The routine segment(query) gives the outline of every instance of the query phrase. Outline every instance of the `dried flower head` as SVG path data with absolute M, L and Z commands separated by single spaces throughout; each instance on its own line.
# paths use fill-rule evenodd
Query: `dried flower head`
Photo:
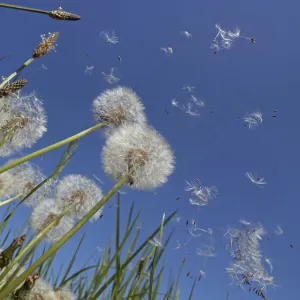
M 70 214 L 71 217 L 81 218 L 104 196 L 99 186 L 92 180 L 81 175 L 67 175 L 58 183 L 56 195 L 56 202 L 59 208 L 63 210 L 69 207 L 72 207 Z M 92 220 L 97 220 L 102 213 L 102 208 L 93 216 Z
M 61 6 L 56 10 L 51 11 L 48 13 L 49 17 L 50 17 L 54 19 L 59 20 L 76 21 L 81 19 L 81 17 L 80 16 L 69 12 L 64 11 Z
M 94 116 L 97 122 L 105 121 L 109 123 L 109 125 L 105 131 L 106 135 L 110 134 L 112 130 L 122 125 L 135 123 L 142 124 L 146 123 L 146 117 L 144 113 L 144 107 L 136 93 L 132 89 L 125 87 L 118 87 L 113 89 L 109 89 L 100 94 L 93 102 L 93 110 Z
M 166 182 L 169 175 L 173 172 L 175 161 L 173 153 L 169 145 L 164 138 L 157 133 L 154 129 L 142 125 L 137 124 L 133 125 L 124 125 L 109 136 L 103 149 L 102 158 L 102 162 L 106 173 L 116 180 L 121 176 L 130 175 L 130 182 L 134 188 L 145 190 L 155 188 Z
M 48 33 L 48 37 L 47 38 L 45 34 L 42 34 L 41 37 L 42 41 L 34 51 L 32 58 L 36 59 L 48 54 L 52 49 L 54 52 L 57 45 L 55 43 L 58 38 L 59 34 L 60 33 L 56 32 L 54 33 Z
M 19 80 L 17 80 L 4 86 L 3 88 L 0 88 L 0 98 L 7 97 L 23 88 L 24 88 L 27 83 L 27 80 L 23 79 Z
M 40 275 L 37 273 L 31 274 L 33 275 L 28 276 L 23 285 L 13 293 L 14 300 L 15 299 L 25 300 L 28 299 L 30 295 L 30 291 L 32 290 L 34 286 L 36 281 L 40 278 Z
M 45 199 L 44 201 L 39 203 L 34 209 L 31 216 L 31 226 L 35 232 L 40 233 L 44 229 L 58 217 L 62 212 L 58 207 L 53 199 Z M 49 242 L 54 242 L 60 238 L 71 229 L 74 225 L 74 220 L 68 216 L 65 216 L 47 233 L 46 238 Z
M 1 118 L 0 123 L 0 139 L 3 143 L 0 149 L 0 156 L 7 156 L 12 154 L 25 148 L 30 148 L 47 131 L 46 127 L 47 121 L 46 113 L 42 105 L 42 101 L 37 98 L 35 92 L 28 95 L 22 95 L 19 93 L 10 95 L 10 97 L 2 99 L 0 105 L 0 114 Z
M 25 197 L 28 193 L 32 191 L 35 186 L 36 186 L 45 179 L 45 177 L 37 166 L 29 162 L 25 162 L 25 163 L 17 166 L 1 174 L 0 175 L 0 182 L 3 182 L 5 187 L 2 191 L 6 191 L 7 195 L 4 196 L 10 196 L 10 195 L 14 196 L 19 195 L 19 197 Z M 28 197 L 24 203 L 26 205 L 33 206 L 37 204 L 40 194 L 40 190 L 38 190 Z

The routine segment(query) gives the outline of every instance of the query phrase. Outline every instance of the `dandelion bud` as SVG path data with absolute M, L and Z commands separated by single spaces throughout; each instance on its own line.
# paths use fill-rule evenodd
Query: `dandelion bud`
M 167 177 L 173 172 L 175 160 L 173 153 L 169 145 L 162 136 L 159 135 L 154 129 L 141 125 L 136 124 L 134 125 L 125 125 L 116 130 L 113 134 L 109 136 L 103 149 L 102 160 L 105 172 L 115 180 L 127 174 L 130 178 L 129 183 L 135 188 L 143 190 L 152 189 L 161 185 L 167 181 Z
M 48 15 L 52 18 L 57 20 L 61 20 L 76 21 L 81 19 L 81 17 L 75 14 L 64 11 L 62 8 L 59 8 L 59 9 L 52 11 L 50 11 Z
M 44 33 L 41 37 L 42 41 L 34 51 L 32 58 L 36 59 L 41 57 L 47 54 L 52 50 L 55 50 L 55 46 L 57 46 L 53 43 L 55 43 L 59 35 L 58 31 L 54 33 L 49 33 L 49 35 L 47 38 Z
M 63 210 L 67 208 L 71 208 L 70 213 L 71 217 L 82 218 L 103 196 L 102 192 L 100 188 L 94 181 L 80 175 L 67 175 L 58 183 L 56 197 L 56 201 L 59 208 Z M 103 210 L 99 210 L 94 216 L 93 219 L 95 220 L 99 218 Z
M 13 93 L 14 93 L 25 87 L 26 83 L 27 85 L 27 80 L 23 79 L 19 80 L 17 80 L 14 82 L 6 85 L 2 88 L 0 88 L 0 98 L 7 97 Z
M 136 93 L 132 89 L 124 87 L 117 87 L 119 88 L 109 89 L 98 96 L 93 102 L 93 110 L 94 116 L 97 122 L 105 121 L 109 123 L 109 125 L 105 131 L 107 135 L 114 129 L 122 125 L 135 123 L 142 124 L 146 123 L 146 117 L 144 113 L 144 107 Z
M 3 103 L 0 104 L 0 141 L 2 141 L 2 145 L 0 148 L 0 156 L 4 157 L 12 154 L 25 148 L 30 148 L 40 138 L 41 138 L 46 131 L 47 117 L 41 101 L 37 99 L 34 93 L 27 95 L 22 95 L 14 94 L 9 97 L 4 99 Z
M 34 209 L 31 216 L 31 226 L 36 233 L 40 233 L 43 230 L 58 217 L 59 217 L 62 212 L 57 206 L 53 199 L 45 199 L 44 201 L 39 203 Z M 74 224 L 74 220 L 68 216 L 64 216 L 64 217 L 60 219 L 52 229 L 47 233 L 46 238 L 48 241 L 53 242 L 60 238 L 72 228 Z

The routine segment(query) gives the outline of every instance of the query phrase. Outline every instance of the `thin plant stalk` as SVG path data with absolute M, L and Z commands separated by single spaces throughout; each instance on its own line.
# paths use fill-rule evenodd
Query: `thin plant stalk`
M 30 266 L 18 277 L 9 285 L 6 286 L 0 293 L 0 299 L 4 299 L 4 297 L 8 296 L 32 273 L 36 270 L 37 267 L 43 263 L 53 255 L 78 231 L 82 228 L 84 224 L 88 222 L 93 215 L 123 186 L 128 180 L 128 176 L 126 175 L 121 178 L 107 194 L 87 213 L 84 217 L 80 219 L 78 223 L 61 238 L 55 243 L 40 257 Z
M 27 11 L 39 13 L 43 14 L 47 14 L 50 12 L 43 10 L 31 8 L 15 5 L 4 3 L 0 3 L 0 7 L 9 8 L 14 9 Z
M 0 89 L 2 88 L 12 79 L 26 67 L 36 59 L 32 57 L 30 58 L 23 64 L 13 73 L 4 80 L 3 81 L 0 85 Z
M 65 139 L 46 147 L 42 149 L 36 151 L 30 154 L 24 156 L 5 165 L 1 167 L 0 168 L 0 174 L 8 170 L 32 159 L 54 150 L 67 144 L 71 142 L 81 138 L 86 135 L 98 129 L 107 125 L 109 124 L 106 122 L 102 122 L 83 131 Z
M 21 194 L 19 194 L 11 198 L 4 201 L 0 202 L 0 207 L 10 203 L 18 199 L 23 195 Z
M 58 224 L 58 223 L 70 210 L 70 208 L 67 208 L 53 221 L 45 228 L 29 243 L 25 246 L 15 258 L 6 268 L 1 274 L 0 277 L 0 282 L 2 281 L 4 277 L 14 265 L 18 263 L 25 253 L 32 248 L 37 246 L 42 240 L 45 236 L 54 226 Z

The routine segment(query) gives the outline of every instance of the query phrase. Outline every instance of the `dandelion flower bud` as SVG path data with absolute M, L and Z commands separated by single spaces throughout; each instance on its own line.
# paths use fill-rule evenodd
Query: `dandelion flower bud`
M 161 185 L 167 181 L 167 177 L 173 172 L 175 161 L 173 153 L 169 145 L 163 137 L 158 134 L 155 130 L 146 126 L 136 124 L 134 125 L 126 125 L 121 127 L 109 136 L 103 149 L 102 158 L 102 162 L 106 173 L 116 180 L 121 176 L 128 175 L 130 178 L 130 184 L 135 188 L 143 190 L 152 189 Z
M 43 230 L 59 216 L 62 212 L 57 206 L 53 199 L 46 199 L 37 205 L 34 209 L 31 216 L 31 226 L 36 233 L 40 233 Z M 74 226 L 74 220 L 68 216 L 64 216 L 53 228 L 47 233 L 46 238 L 49 242 L 54 242 L 62 237 L 66 233 Z
M 83 217 L 103 196 L 102 192 L 100 188 L 94 181 L 80 175 L 67 175 L 58 183 L 56 197 L 57 206 L 63 210 L 69 207 L 71 207 L 70 215 L 79 219 Z M 103 210 L 99 210 L 93 217 L 94 220 L 99 218 Z
M 105 121 L 109 123 L 109 125 L 105 131 L 106 135 L 110 134 L 112 130 L 122 125 L 130 123 L 135 123 L 142 124 L 146 123 L 146 117 L 144 113 L 144 107 L 136 93 L 132 89 L 125 87 L 118 87 L 113 89 L 109 89 L 105 91 L 96 98 L 93 102 L 93 110 L 94 116 L 97 122 Z
M 25 148 L 30 148 L 47 131 L 46 127 L 47 119 L 45 111 L 40 100 L 36 98 L 35 93 L 28 95 L 23 95 L 13 94 L 8 99 L 6 98 L 0 106 L 0 114 L 1 118 L 0 125 L 0 141 L 4 141 L 3 145 L 0 148 L 0 156 L 7 156 L 12 154 Z

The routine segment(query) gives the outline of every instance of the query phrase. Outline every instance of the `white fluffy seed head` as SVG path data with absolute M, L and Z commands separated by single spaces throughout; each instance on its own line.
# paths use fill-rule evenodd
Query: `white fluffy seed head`
M 41 138 L 46 131 L 47 117 L 41 101 L 36 96 L 34 92 L 28 95 L 21 95 L 18 93 L 11 95 L 3 101 L 0 106 L 0 140 L 6 139 L 6 141 L 0 149 L 0 156 L 4 157 L 12 154 L 25 148 L 30 148 L 40 138 Z
M 120 176 L 129 175 L 131 184 L 133 188 L 144 190 L 154 189 L 166 182 L 169 175 L 173 172 L 175 161 L 173 153 L 169 145 L 163 137 L 158 134 L 155 130 L 147 126 L 135 124 L 136 125 L 125 125 L 116 130 L 113 134 L 109 136 L 103 149 L 102 158 L 102 162 L 105 172 L 115 180 L 119 180 Z
M 144 107 L 136 93 L 132 89 L 125 87 L 118 87 L 113 89 L 109 89 L 105 91 L 96 98 L 93 102 L 93 113 L 95 118 L 97 122 L 105 121 L 109 123 L 104 132 L 107 136 L 115 129 L 122 125 L 135 123 L 142 124 L 146 123 L 146 117 L 144 111 Z
M 24 197 L 37 185 L 45 179 L 44 175 L 43 175 L 38 166 L 27 162 L 13 168 L 9 170 L 4 173 L 0 174 L 0 182 L 3 180 L 7 184 L 6 188 L 7 196 L 13 196 L 20 195 L 20 197 Z M 40 196 L 41 190 L 39 189 L 30 196 L 25 200 L 24 204 L 30 206 L 34 206 L 38 201 L 38 197 Z M 1 186 L 0 189 L 1 192 Z
M 100 188 L 94 181 L 88 178 L 81 175 L 67 175 L 58 183 L 56 195 L 56 202 L 59 208 L 63 210 L 71 206 L 70 217 L 82 218 L 103 196 L 102 190 Z M 99 218 L 102 212 L 101 208 L 93 217 L 91 220 L 95 220 Z
M 36 233 L 40 233 L 44 229 L 59 216 L 63 212 L 57 206 L 53 199 L 44 199 L 44 201 L 38 204 L 34 209 L 31 216 L 31 226 Z M 59 222 L 59 223 L 55 226 L 47 233 L 46 238 L 50 242 L 54 242 L 60 238 L 71 229 L 74 225 L 74 220 L 68 216 L 64 216 Z
M 51 286 L 46 283 L 43 279 L 39 278 L 36 282 L 30 293 L 28 297 L 26 297 L 26 300 L 57 300 L 57 298 Z
M 70 289 L 66 286 L 63 287 L 57 291 L 56 292 L 55 294 L 57 298 L 57 300 L 75 300 L 75 296 Z

